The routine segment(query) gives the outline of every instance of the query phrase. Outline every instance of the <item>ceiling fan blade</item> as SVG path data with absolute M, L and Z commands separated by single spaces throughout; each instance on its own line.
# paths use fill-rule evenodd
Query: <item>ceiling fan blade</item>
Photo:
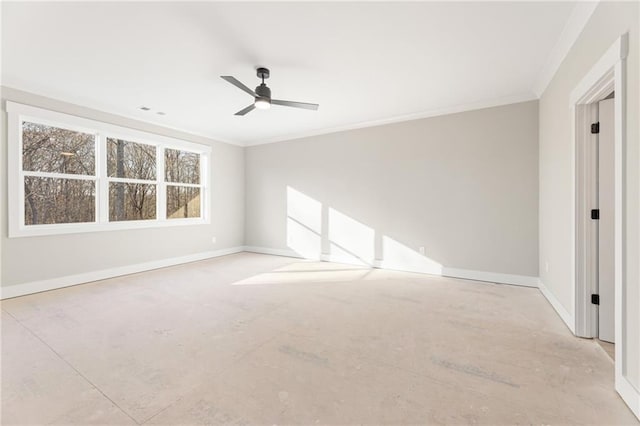
M 253 104 L 252 104 L 247 107 L 241 110 L 234 114 L 234 115 L 239 116 L 243 116 L 249 112 L 255 109 L 255 105 Z
M 275 105 L 286 106 L 290 107 L 306 109 L 311 110 L 317 110 L 319 106 L 318 104 L 298 102 L 272 99 L 271 104 Z
M 254 97 L 256 97 L 257 96 L 255 92 L 246 86 L 238 80 L 232 76 L 221 76 L 221 78 L 242 90 Z

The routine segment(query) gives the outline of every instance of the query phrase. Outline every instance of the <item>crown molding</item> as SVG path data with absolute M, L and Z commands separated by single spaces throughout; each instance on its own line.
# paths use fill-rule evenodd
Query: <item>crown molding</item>
M 562 63 L 589 20 L 599 3 L 599 0 L 593 1 L 577 2 L 564 27 L 554 47 L 551 51 L 533 86 L 532 91 L 540 98 L 550 83 Z

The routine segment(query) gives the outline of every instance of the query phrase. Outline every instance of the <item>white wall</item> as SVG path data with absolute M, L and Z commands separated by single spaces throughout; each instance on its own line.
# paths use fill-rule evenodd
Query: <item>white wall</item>
M 211 174 L 212 200 L 212 220 L 210 225 L 198 225 L 60 235 L 39 237 L 7 238 L 7 203 L 3 197 L 1 217 L 2 256 L 1 261 L 1 282 L 3 290 L 10 286 L 114 268 L 242 246 L 244 241 L 244 153 L 243 148 L 180 132 L 30 94 L 2 86 L 2 109 L 1 158 L 0 169 L 3 194 L 7 194 L 7 145 L 6 104 L 8 100 L 131 128 L 212 146 L 212 169 Z M 217 244 L 211 243 L 214 235 L 217 239 Z
M 370 264 L 376 259 L 383 260 L 384 266 L 428 272 L 441 266 L 446 274 L 454 275 L 470 270 L 530 277 L 538 277 L 538 102 L 533 101 L 485 109 L 246 148 L 246 245 L 295 251 L 308 257 L 318 257 L 323 254 L 363 261 Z M 420 246 L 425 247 L 426 257 L 418 254 Z
M 572 294 L 575 286 L 571 280 L 571 255 L 574 243 L 571 237 L 572 218 L 571 214 L 572 192 L 571 151 L 572 147 L 569 100 L 571 92 L 581 79 L 620 35 L 629 31 L 629 54 L 627 60 L 627 118 L 626 211 L 626 286 L 627 343 L 627 373 L 630 381 L 640 390 L 640 252 L 639 248 L 640 228 L 640 176 L 638 171 L 640 163 L 639 124 L 639 61 L 640 49 L 638 33 L 639 9 L 637 2 L 601 2 L 540 99 L 540 267 L 541 281 L 573 317 Z M 550 270 L 544 270 L 547 262 Z

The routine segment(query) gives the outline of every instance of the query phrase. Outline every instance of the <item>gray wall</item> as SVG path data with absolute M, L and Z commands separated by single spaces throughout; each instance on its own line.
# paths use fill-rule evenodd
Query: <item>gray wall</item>
M 410 260 L 424 246 L 427 258 L 445 267 L 538 277 L 538 102 L 533 101 L 486 109 L 250 147 L 246 149 L 246 228 L 246 245 L 288 250 L 296 245 L 287 233 L 307 233 L 313 239 L 315 234 L 321 234 L 321 253 L 346 251 L 365 261 L 372 249 L 374 258 L 384 260 L 386 241 L 390 240 L 404 252 L 399 255 Z M 331 247 L 331 211 L 337 212 L 337 226 L 351 234 L 351 239 L 339 241 L 335 251 Z M 293 209 L 298 217 L 292 222 L 288 219 Z M 308 212 L 300 212 L 299 199 Z M 293 201 L 288 187 L 296 191 Z
M 572 296 L 574 289 L 571 267 L 571 254 L 573 250 L 572 227 L 572 204 L 573 196 L 571 116 L 569 106 L 570 94 L 584 76 L 621 34 L 629 31 L 629 54 L 627 60 L 627 108 L 626 221 L 626 251 L 625 310 L 627 318 L 627 370 L 629 378 L 636 387 L 640 389 L 640 215 L 640 180 L 639 81 L 640 69 L 638 59 L 640 55 L 639 30 L 639 6 L 637 2 L 601 2 L 540 99 L 540 279 L 568 312 L 573 316 Z M 550 266 L 548 271 L 544 268 L 545 262 Z
M 0 173 L 2 177 L 2 192 L 7 195 L 7 151 L 6 100 L 13 101 L 144 131 L 204 144 L 212 145 L 212 224 L 206 225 L 184 226 L 34 237 L 8 238 L 7 211 L 6 195 L 3 195 L 1 221 L 1 282 L 3 287 L 34 281 L 61 277 L 99 270 L 183 256 L 244 245 L 244 153 L 243 148 L 105 113 L 2 87 L 2 120 Z M 214 235 L 217 239 L 217 244 L 211 243 Z

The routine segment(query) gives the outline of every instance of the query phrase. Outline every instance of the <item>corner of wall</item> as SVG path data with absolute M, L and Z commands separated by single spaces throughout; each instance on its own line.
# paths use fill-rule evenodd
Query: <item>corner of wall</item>
M 573 334 L 575 334 L 575 321 L 574 316 L 567 311 L 562 304 L 554 295 L 545 285 L 540 279 L 538 286 L 541 292 L 551 305 L 554 309 L 558 315 Z

